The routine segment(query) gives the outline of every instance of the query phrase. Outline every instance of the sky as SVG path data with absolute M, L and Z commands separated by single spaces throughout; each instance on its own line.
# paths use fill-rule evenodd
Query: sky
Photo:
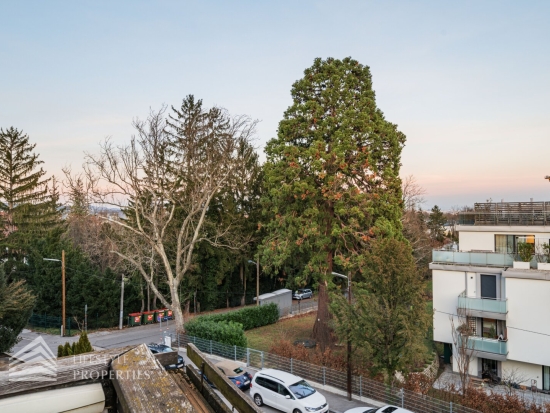
M 401 176 L 413 175 L 426 192 L 424 208 L 437 204 L 444 209 L 492 200 L 497 201 L 550 201 L 550 183 L 542 178 L 550 173 L 550 1 L 475 1 L 261 1 L 17 1 L 3 0 L 0 4 L 0 126 L 22 129 L 36 146 L 47 172 L 61 178 L 64 165 L 79 171 L 86 152 L 97 152 L 100 142 L 108 136 L 116 143 L 128 142 L 132 134 L 132 119 L 146 117 L 150 109 L 158 109 L 164 104 L 178 106 L 186 95 L 193 94 L 208 106 L 221 105 L 234 114 L 245 114 L 260 121 L 256 143 L 259 152 L 276 133 L 278 123 L 291 102 L 290 87 L 317 58 L 350 56 L 371 68 L 378 107 L 408 137 L 402 156 Z

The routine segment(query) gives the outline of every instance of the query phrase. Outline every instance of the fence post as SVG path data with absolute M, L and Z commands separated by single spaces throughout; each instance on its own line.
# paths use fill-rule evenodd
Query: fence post
M 402 387 L 400 392 L 401 394 L 401 408 L 404 408 L 404 390 Z
M 325 373 L 326 369 L 323 365 L 323 386 L 327 385 L 326 384 L 326 377 Z
M 450 402 L 450 413 L 454 412 L 453 411 L 453 404 L 454 403 Z
M 359 391 L 360 399 L 362 399 L 362 376 L 359 376 Z
M 71 319 L 69 316 L 68 321 L 68 331 L 70 337 L 71 335 Z
M 264 354 L 262 350 L 261 352 L 261 369 L 265 368 L 264 367 Z
M 210 353 L 212 356 L 212 340 L 210 340 Z
M 290 373 L 293 374 L 293 360 L 294 359 L 290 358 Z
M 234 345 L 234 361 L 236 361 L 237 357 L 237 347 L 238 346 Z
M 248 347 L 246 350 L 246 361 L 247 359 L 246 364 L 247 362 L 246 366 L 249 367 L 250 367 L 250 350 Z

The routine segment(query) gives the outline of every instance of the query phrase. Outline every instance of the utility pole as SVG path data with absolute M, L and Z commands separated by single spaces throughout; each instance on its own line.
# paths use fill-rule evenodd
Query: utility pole
M 122 274 L 121 291 L 120 308 L 119 325 L 119 329 L 120 331 L 123 327 L 123 313 L 124 293 L 124 274 Z
M 63 249 L 62 252 L 62 260 L 50 258 L 43 258 L 44 261 L 48 261 L 61 262 L 62 266 L 62 322 L 62 332 L 61 336 L 65 335 L 66 324 L 66 320 L 65 316 L 66 312 L 66 302 L 65 297 L 66 293 L 65 278 L 65 253 Z
M 62 319 L 63 333 L 63 337 L 66 333 L 66 293 L 65 272 L 65 252 L 66 251 L 62 250 L 62 261 L 61 259 L 62 267 Z
M 256 292 L 256 301 L 258 307 L 259 305 L 259 281 L 260 271 L 260 267 L 259 256 L 256 263 L 257 267 Z
M 347 388 L 348 400 L 352 401 L 352 371 L 351 354 L 352 352 L 351 333 L 348 329 L 347 355 Z M 351 309 L 351 273 L 348 274 L 348 276 L 334 272 L 332 272 L 332 275 L 342 278 L 347 280 L 348 305 L 349 304 Z
M 348 400 L 351 401 L 352 399 L 352 365 L 351 361 L 352 345 L 350 336 L 352 331 L 348 331 L 347 355 L 347 386 Z M 350 309 L 351 307 L 351 272 L 348 275 L 348 302 Z

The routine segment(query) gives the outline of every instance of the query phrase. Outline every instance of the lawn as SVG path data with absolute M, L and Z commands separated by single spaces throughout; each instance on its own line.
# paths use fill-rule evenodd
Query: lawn
M 281 320 L 274 324 L 269 325 L 246 331 L 245 334 L 248 340 L 248 347 L 254 349 L 265 351 L 269 351 L 273 344 L 281 340 L 286 340 L 293 342 L 298 339 L 305 339 L 310 338 L 316 316 L 316 312 L 310 313 Z

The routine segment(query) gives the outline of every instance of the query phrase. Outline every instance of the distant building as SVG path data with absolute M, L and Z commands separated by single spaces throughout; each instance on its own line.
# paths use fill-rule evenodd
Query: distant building
M 550 202 L 498 203 L 476 203 L 474 211 L 461 214 L 457 228 L 459 235 L 459 244 L 454 249 L 434 250 L 430 267 L 433 277 L 434 340 L 445 344 L 447 357 L 451 349 L 456 356 L 451 329 L 450 315 L 454 315 L 455 329 L 464 319 L 473 335 L 469 340 L 469 345 L 474 351 L 470 366 L 470 374 L 479 377 L 489 372 L 502 378 L 503 372 L 515 369 L 528 380 L 522 384 L 550 391 L 550 283 L 549 251 L 545 246 L 550 244 Z M 519 262 L 519 251 L 523 247 L 533 251 L 533 258 L 528 262 Z M 453 370 L 458 370 L 454 361 Z

